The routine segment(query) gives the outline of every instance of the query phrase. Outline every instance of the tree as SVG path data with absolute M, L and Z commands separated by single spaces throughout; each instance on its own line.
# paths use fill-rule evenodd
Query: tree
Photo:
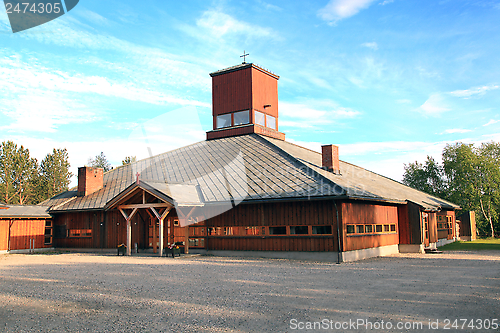
M 453 202 L 459 205 L 465 210 L 478 211 L 478 228 L 484 232 L 487 228 L 493 238 L 500 223 L 499 219 L 500 207 L 500 143 L 489 142 L 476 147 L 472 144 L 457 143 L 453 145 L 447 145 L 442 152 L 443 162 L 442 166 L 429 156 L 424 166 L 417 162 L 406 165 L 403 182 L 408 185 L 428 193 Z
M 417 161 L 404 166 L 405 172 L 403 178 L 403 183 L 424 192 L 440 197 L 446 197 L 446 181 L 443 172 L 443 167 L 438 164 L 433 157 L 428 156 L 425 164 L 418 163 Z
M 88 162 L 88 166 L 100 168 L 104 168 L 104 172 L 106 172 L 112 169 L 111 165 L 107 159 L 103 152 L 101 152 L 101 153 L 94 158 L 95 159 L 89 158 Z
M 136 162 L 136 156 L 128 156 L 123 159 L 125 160 L 122 160 L 122 165 L 126 165 Z
M 36 190 L 39 179 L 39 169 L 37 160 L 30 157 L 29 150 L 22 146 L 18 147 L 13 141 L 5 141 L 0 144 L 0 194 L 5 203 L 10 203 L 29 204 L 36 203 Z
M 69 171 L 70 166 L 68 153 L 66 149 L 53 149 L 52 154 L 47 154 L 40 164 L 41 179 L 40 184 L 40 201 L 50 198 L 64 191 L 68 190 L 71 178 L 73 174 Z
M 498 216 L 500 205 L 500 143 L 488 142 L 490 143 L 483 143 L 478 149 L 472 145 L 460 143 L 446 146 L 443 153 L 443 162 L 445 172 L 450 184 L 450 198 L 458 203 L 467 210 L 475 210 L 481 213 L 482 216 L 490 228 L 491 236 L 495 237 L 495 226 L 498 222 L 499 216 Z

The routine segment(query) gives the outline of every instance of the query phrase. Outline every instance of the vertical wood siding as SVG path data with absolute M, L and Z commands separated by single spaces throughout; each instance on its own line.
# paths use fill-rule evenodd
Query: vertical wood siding
M 9 224 L 11 224 L 10 229 L 10 250 L 22 250 L 30 248 L 30 240 L 34 240 L 34 249 L 53 247 L 49 244 L 44 244 L 45 240 L 45 225 L 46 219 L 10 219 L 8 220 L 0 220 L 0 250 L 9 250 Z
M 257 226 L 282 226 L 305 225 L 331 225 L 333 235 L 288 235 L 242 236 L 213 236 L 207 237 L 206 248 L 212 250 L 289 251 L 337 251 L 337 243 L 334 239 L 336 234 L 336 214 L 332 201 L 302 201 L 296 202 L 245 204 L 240 204 L 233 209 L 206 221 L 206 227 Z
M 434 243 L 438 241 L 437 224 L 437 217 L 435 212 L 430 212 L 432 213 L 428 213 L 429 231 L 429 241 L 430 243 Z
M 398 209 L 400 234 L 400 244 L 422 244 L 423 241 L 422 234 L 421 215 L 419 206 L 409 201 L 407 204 Z
M 369 203 L 351 202 L 344 202 L 341 204 L 342 214 L 342 225 L 344 244 L 343 251 L 348 251 L 398 244 L 399 238 L 398 232 L 394 233 L 367 235 L 347 235 L 347 224 L 394 224 L 398 225 L 398 211 L 397 206 L 393 205 L 373 204 Z
M 9 226 L 9 220 L 1 220 L 0 218 L 0 251 L 4 251 L 8 250 L 8 244 Z
M 213 115 L 218 115 L 241 110 L 247 110 L 252 108 L 252 95 L 251 91 L 252 87 L 251 82 L 251 68 L 245 68 L 247 69 L 240 70 L 222 75 L 219 75 L 212 78 L 212 91 L 213 111 Z M 215 125 L 216 118 L 214 116 L 214 129 Z

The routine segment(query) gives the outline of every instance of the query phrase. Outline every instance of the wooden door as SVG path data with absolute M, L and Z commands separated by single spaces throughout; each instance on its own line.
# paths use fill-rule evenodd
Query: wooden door
M 422 221 L 424 232 L 424 243 L 425 247 L 429 247 L 430 244 L 429 239 L 429 218 L 427 213 L 422 213 Z

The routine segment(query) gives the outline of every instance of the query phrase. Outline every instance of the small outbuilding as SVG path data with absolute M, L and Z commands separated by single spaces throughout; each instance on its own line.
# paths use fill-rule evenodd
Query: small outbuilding
M 0 252 L 24 252 L 45 250 L 53 247 L 53 230 L 52 225 L 53 221 L 52 217 L 48 212 L 48 207 L 40 206 L 18 205 L 10 205 L 0 204 Z

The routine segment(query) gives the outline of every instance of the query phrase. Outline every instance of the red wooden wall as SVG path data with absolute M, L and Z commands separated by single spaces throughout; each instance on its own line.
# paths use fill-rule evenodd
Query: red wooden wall
M 252 105 L 253 109 L 257 110 L 278 118 L 278 80 L 275 78 L 257 69 L 252 69 L 252 84 L 253 98 Z M 264 108 L 264 105 L 271 105 L 268 107 Z M 278 122 L 276 128 L 278 130 Z
M 4 251 L 8 250 L 8 245 L 9 225 L 9 220 L 0 220 L 0 251 Z
M 332 234 L 328 235 L 289 235 L 239 236 L 207 236 L 206 248 L 212 250 L 249 250 L 272 251 L 337 251 L 336 232 L 336 213 L 332 201 L 298 201 L 294 202 L 248 204 L 240 204 L 233 209 L 206 221 L 206 227 L 255 226 L 275 226 L 326 225 L 331 226 Z
M 423 239 L 422 238 L 421 214 L 419 206 L 413 203 L 409 202 L 405 205 L 398 205 L 399 237 L 399 244 L 422 244 Z
M 216 76 L 212 77 L 212 90 L 213 112 L 214 116 L 231 112 L 243 110 L 250 110 L 252 107 L 252 67 Z M 215 117 L 214 118 L 214 129 L 216 128 Z
M 362 224 L 398 224 L 398 211 L 397 206 L 393 205 L 374 204 L 370 203 L 356 202 L 343 202 L 341 205 L 342 218 L 343 246 L 343 251 L 348 251 L 398 244 L 399 240 L 398 233 L 388 233 L 364 235 L 347 234 L 347 224 L 353 224 L 357 225 Z
M 52 244 L 45 244 L 45 227 L 46 219 L 5 219 L 0 221 L 0 250 L 4 251 L 9 249 L 9 234 L 10 236 L 10 250 L 22 250 L 30 248 L 30 240 L 34 240 L 34 249 L 49 248 L 53 246 Z
M 115 248 L 120 244 L 126 244 L 126 221 L 122 214 L 117 210 L 107 212 L 101 211 L 64 213 L 56 215 L 54 224 L 55 240 L 56 247 L 79 248 Z M 140 209 L 134 216 L 131 221 L 132 227 L 132 246 L 137 243 L 139 249 L 149 248 L 149 245 L 152 240 L 152 229 L 150 217 L 144 209 Z M 71 230 L 92 230 L 91 235 L 87 236 L 67 237 Z M 167 245 L 168 227 L 168 221 L 176 218 L 175 211 L 170 213 L 165 220 L 164 231 L 165 246 Z M 158 223 L 155 217 L 156 236 L 158 242 Z M 184 235 L 183 228 L 180 232 Z

